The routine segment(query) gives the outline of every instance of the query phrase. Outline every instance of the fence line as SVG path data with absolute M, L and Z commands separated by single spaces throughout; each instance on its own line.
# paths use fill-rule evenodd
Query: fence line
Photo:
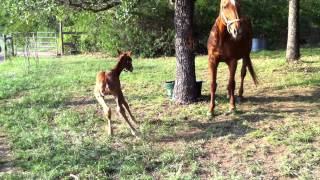
M 64 55 L 66 47 L 70 48 L 69 49 L 71 54 L 79 53 L 77 41 L 76 39 L 86 32 L 64 32 L 63 29 L 62 23 L 60 23 L 59 32 L 15 32 L 10 35 L 3 35 L 4 49 L 5 53 L 5 57 L 16 56 L 24 56 L 31 53 L 37 56 L 45 56 L 60 55 Z M 69 42 L 64 42 L 64 36 L 71 35 L 77 37 Z
M 15 50 L 15 55 L 20 56 L 25 54 L 26 49 L 27 47 L 27 51 L 31 51 L 41 56 L 49 56 L 56 55 L 59 53 L 58 42 L 58 37 L 56 32 L 31 32 L 25 33 L 17 32 L 13 34 Z

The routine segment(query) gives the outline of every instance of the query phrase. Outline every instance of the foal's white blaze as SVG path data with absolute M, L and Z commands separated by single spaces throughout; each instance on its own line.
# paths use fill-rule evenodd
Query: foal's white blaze
M 230 0 L 230 1 L 235 7 L 236 4 L 236 0 Z

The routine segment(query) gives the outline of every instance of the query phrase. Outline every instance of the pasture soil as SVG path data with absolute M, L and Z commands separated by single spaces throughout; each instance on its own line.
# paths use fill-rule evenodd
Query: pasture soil
M 18 168 L 14 167 L 13 159 L 8 142 L 6 135 L 4 134 L 4 130 L 0 127 L 0 163 L 0 176 L 1 178 L 1 174 L 8 173 L 16 173 L 20 170 Z
M 212 118 L 206 116 L 210 99 L 206 56 L 196 58 L 196 71 L 198 80 L 204 80 L 202 97 L 194 104 L 180 106 L 169 100 L 166 96 L 163 83 L 174 78 L 175 58 L 143 59 L 133 59 L 134 72 L 121 74 L 122 87 L 135 116 L 140 123 L 141 140 L 134 138 L 126 126 L 116 115 L 114 99 L 108 97 L 106 101 L 113 107 L 112 116 L 116 135 L 111 138 L 106 136 L 105 127 L 106 123 L 101 109 L 96 102 L 92 93 L 96 73 L 101 70 L 109 69 L 116 63 L 114 59 L 89 56 L 74 56 L 41 60 L 39 65 L 32 65 L 30 72 L 26 72 L 23 59 L 16 59 L 0 64 L 0 122 L 4 131 L 0 135 L 0 157 L 10 157 L 10 171 L 1 172 L 7 164 L 0 160 L 0 177 L 7 179 L 34 178 L 60 178 L 65 179 L 77 177 L 83 178 L 102 179 L 126 178 L 133 179 L 289 179 L 293 178 L 304 179 L 320 179 L 320 49 L 302 49 L 302 60 L 296 64 L 286 64 L 283 51 L 266 51 L 253 54 L 252 59 L 261 84 L 255 87 L 248 73 L 245 82 L 245 100 L 237 103 L 237 113 L 230 115 L 225 115 L 228 105 L 226 90 L 228 77 L 227 68 L 224 64 L 219 65 L 216 116 Z M 239 87 L 241 61 L 237 71 L 237 87 Z

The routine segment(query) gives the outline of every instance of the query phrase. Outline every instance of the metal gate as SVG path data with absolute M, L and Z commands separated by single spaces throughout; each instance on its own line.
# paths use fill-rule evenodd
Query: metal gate
M 4 39 L 3 35 L 0 34 L 0 62 L 4 61 L 5 56 L 4 52 L 5 53 L 4 47 L 6 47 L 4 45 L 5 41 L 4 43 Z
M 0 34 L 0 61 L 4 61 L 6 59 L 10 59 L 10 57 L 14 55 L 13 49 L 13 45 L 12 36 L 8 36 L 6 35 Z
M 55 56 L 57 55 L 59 50 L 58 45 L 58 34 L 55 32 L 29 32 L 27 33 L 15 33 L 12 35 L 14 46 L 14 54 L 18 56 L 25 56 L 29 54 L 32 56 Z

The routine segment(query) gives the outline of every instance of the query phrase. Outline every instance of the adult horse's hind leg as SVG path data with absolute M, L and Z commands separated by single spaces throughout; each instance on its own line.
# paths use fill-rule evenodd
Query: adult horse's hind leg
M 235 98 L 234 94 L 235 88 L 235 76 L 237 65 L 237 60 L 230 60 L 232 61 L 228 62 L 228 66 L 230 74 L 229 77 L 228 89 L 228 93 L 230 97 L 230 105 L 229 110 L 230 112 L 234 111 L 236 107 L 235 104 Z
M 243 94 L 244 90 L 243 85 L 244 87 L 244 81 L 247 71 L 247 58 L 250 58 L 248 57 L 244 57 L 242 62 L 241 77 L 241 81 L 239 90 L 239 94 L 240 102 L 243 98 Z

